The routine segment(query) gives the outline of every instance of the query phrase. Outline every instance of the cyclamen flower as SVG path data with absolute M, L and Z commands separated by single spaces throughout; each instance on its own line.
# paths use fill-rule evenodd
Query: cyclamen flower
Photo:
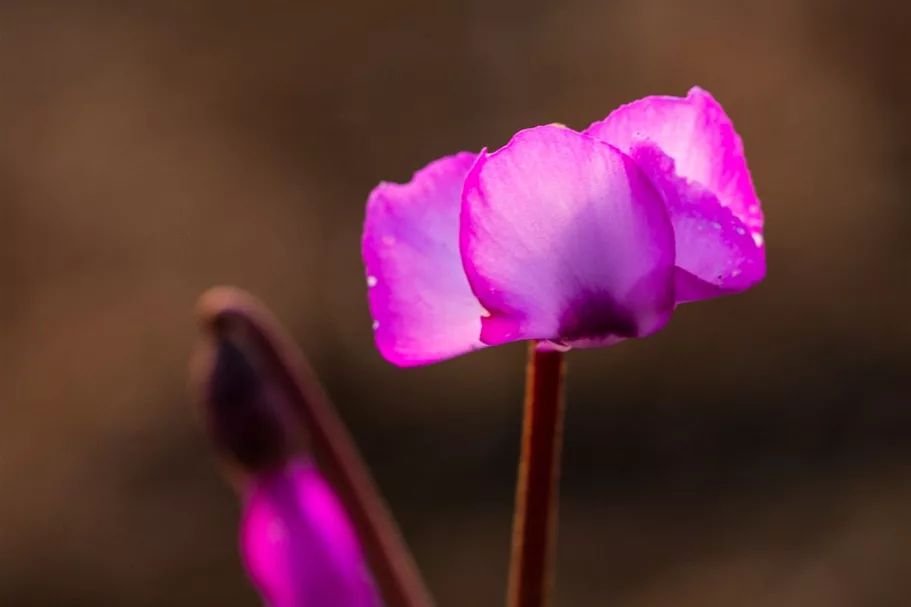
M 621 107 L 580 133 L 555 124 L 519 131 L 506 146 L 494 152 L 461 153 L 431 162 L 406 184 L 380 183 L 369 196 L 363 239 L 363 252 L 377 346 L 385 358 L 402 367 L 435 362 L 481 348 L 519 340 L 537 340 L 558 347 L 596 347 L 651 334 L 665 326 L 677 304 L 741 292 L 758 283 L 765 275 L 762 213 L 748 170 L 741 140 L 728 116 L 710 94 L 696 86 L 686 98 L 651 96 Z

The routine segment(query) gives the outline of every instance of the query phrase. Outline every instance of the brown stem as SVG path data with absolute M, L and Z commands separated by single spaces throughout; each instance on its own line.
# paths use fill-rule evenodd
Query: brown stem
M 562 427 L 564 410 L 563 383 L 565 365 L 562 353 L 555 351 L 539 351 L 533 341 L 530 346 L 525 399 L 522 447 L 519 467 L 512 546 L 512 557 L 507 607 L 542 607 L 548 602 L 552 584 L 558 507 L 560 456 L 562 445 Z
M 431 607 L 433 602 L 399 531 L 343 422 L 328 399 L 310 366 L 270 312 L 252 296 L 238 289 L 219 287 L 208 291 L 199 299 L 198 310 L 201 323 L 207 328 L 227 319 L 245 323 L 258 349 L 282 390 L 292 401 L 294 410 L 306 428 L 312 450 L 346 507 L 388 604 L 394 607 Z

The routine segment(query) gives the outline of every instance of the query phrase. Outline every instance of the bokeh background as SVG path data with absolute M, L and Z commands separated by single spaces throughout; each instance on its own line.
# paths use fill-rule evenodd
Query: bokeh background
M 165 0 L 10 2 L 0 3 L 0 604 L 14 606 L 244 606 L 260 604 L 244 577 L 235 550 L 236 499 L 221 479 L 187 394 L 186 364 L 196 334 L 193 301 L 209 285 L 227 283 L 250 289 L 270 305 L 305 349 L 358 440 L 442 607 L 500 605 L 504 597 L 525 353 L 522 344 L 494 349 L 431 367 L 401 371 L 384 362 L 373 347 L 359 247 L 364 198 L 379 180 L 404 181 L 427 161 L 447 153 L 502 145 L 520 127 L 559 121 L 580 129 L 621 103 L 649 94 L 683 94 L 695 83 L 707 88 L 726 106 L 742 133 L 767 218 L 769 278 L 746 295 L 681 308 L 671 324 L 655 337 L 605 350 L 572 352 L 556 604 L 562 607 L 904 607 L 911 596 L 911 339 L 907 302 L 911 291 L 911 37 L 911 8 L 893 0 L 773 0 L 740 4 L 723 0 L 527 0 L 264 2 Z

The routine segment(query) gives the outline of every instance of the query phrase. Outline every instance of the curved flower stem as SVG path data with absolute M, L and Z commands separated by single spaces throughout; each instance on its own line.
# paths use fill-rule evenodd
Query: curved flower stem
M 254 343 L 283 393 L 291 400 L 294 411 L 305 426 L 312 450 L 346 507 L 356 528 L 369 562 L 390 607 L 431 607 L 433 602 L 399 531 L 343 422 L 334 409 L 309 365 L 271 313 L 252 296 L 238 289 L 219 287 L 208 290 L 198 301 L 199 320 L 205 327 L 229 320 L 245 323 Z
M 564 410 L 563 383 L 565 364 L 562 353 L 557 351 L 539 351 L 536 342 L 531 342 L 530 347 L 524 409 L 523 434 L 515 508 L 510 579 L 507 602 L 508 607 L 541 607 L 547 604 L 552 584 L 557 521 L 560 457 L 562 446 L 562 429 Z

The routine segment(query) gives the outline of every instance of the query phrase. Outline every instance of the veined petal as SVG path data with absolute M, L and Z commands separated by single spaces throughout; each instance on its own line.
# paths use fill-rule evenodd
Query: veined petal
M 674 235 L 661 196 L 629 157 L 611 146 L 571 130 L 554 126 L 543 126 L 520 132 L 505 147 L 491 154 L 483 152 L 466 178 L 463 199 L 460 242 L 463 262 L 472 289 L 489 314 L 482 321 L 481 341 L 490 345 L 523 339 L 549 340 L 572 345 L 596 345 L 649 334 L 664 326 L 673 308 Z
M 298 460 L 287 465 L 285 469 L 256 478 L 246 499 L 241 527 L 241 547 L 244 563 L 249 575 L 270 607 L 294 607 L 325 605 L 341 607 L 379 607 L 381 602 L 370 576 L 354 531 L 337 497 L 313 464 L 306 460 Z
M 374 189 L 368 200 L 362 246 L 377 346 L 387 360 L 401 366 L 421 365 L 445 359 L 485 346 L 479 341 L 482 308 L 471 290 L 463 269 L 459 251 L 459 219 L 461 194 L 465 176 L 476 159 L 475 154 L 461 153 L 437 160 L 415 174 L 408 184 L 382 183 Z
M 675 230 L 677 245 L 677 265 L 682 271 L 678 279 L 678 302 L 701 299 L 743 290 L 761 280 L 765 272 L 763 240 L 763 217 L 745 158 L 742 141 L 720 104 L 706 91 L 694 86 L 686 98 L 662 96 L 648 97 L 618 108 L 604 120 L 591 125 L 586 133 L 615 146 L 634 157 L 665 198 Z M 746 231 L 751 238 L 742 238 L 741 231 Z M 721 224 L 712 231 L 704 228 Z

